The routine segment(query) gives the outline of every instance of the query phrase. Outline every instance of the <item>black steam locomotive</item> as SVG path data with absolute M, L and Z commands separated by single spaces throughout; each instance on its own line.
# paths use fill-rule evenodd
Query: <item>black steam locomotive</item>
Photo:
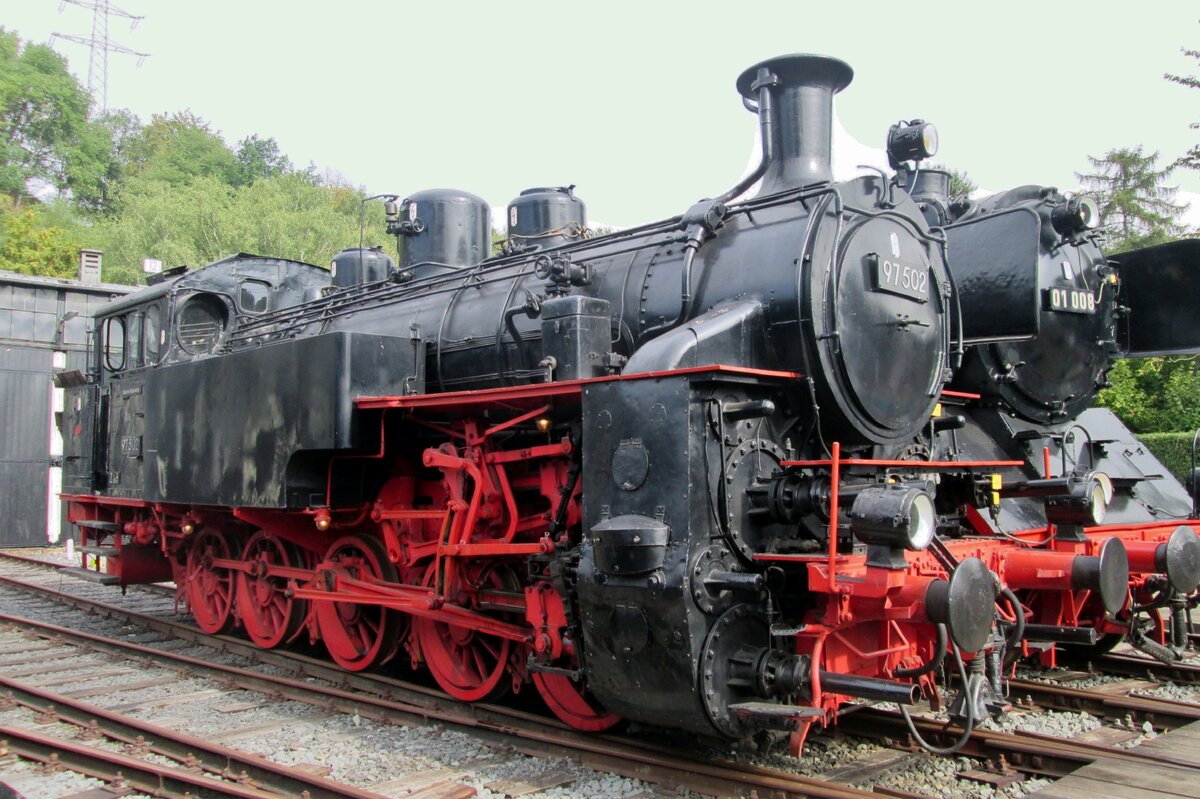
M 723 195 L 696 203 L 681 216 L 601 237 L 587 237 L 583 204 L 567 189 L 531 189 L 508 206 L 509 243 L 491 257 L 489 209 L 464 191 L 423 191 L 388 207 L 389 231 L 399 238 L 398 262 L 376 250 L 343 251 L 330 272 L 310 265 L 244 254 L 165 279 L 109 307 L 97 327 L 93 373 L 68 377 L 66 499 L 83 537 L 83 577 L 124 585 L 173 578 L 204 631 L 239 627 L 261 647 L 320 641 L 345 669 L 370 669 L 395 658 L 428 669 L 449 695 L 472 702 L 533 685 L 556 715 L 578 729 L 599 730 L 622 718 L 735 737 L 766 727 L 791 730 L 796 753 L 811 725 L 832 723 L 839 706 L 855 696 L 911 704 L 936 690 L 936 665 L 950 655 L 970 698 L 1002 696 L 999 665 L 1013 640 L 1004 574 L 1030 568 L 1028 548 L 1003 538 L 987 542 L 938 534 L 950 516 L 993 513 L 999 500 L 995 475 L 1017 460 L 931 456 L 937 437 L 962 426 L 943 404 L 978 394 L 946 388 L 968 347 L 1016 348 L 1039 332 L 1041 215 L 997 204 L 950 222 L 922 192 L 918 164 L 935 149 L 933 127 L 919 122 L 894 126 L 888 150 L 896 170 L 835 183 L 829 166 L 832 96 L 851 82 L 851 69 L 836 59 L 801 55 L 767 60 L 740 75 L 737 90 L 759 121 L 764 156 L 757 170 Z M 1114 558 L 1085 547 L 1054 554 L 1074 576 L 1060 591 L 1098 594 L 1129 575 Z M 974 724 L 980 702 L 966 701 L 960 717 Z M 993 665 L 966 675 L 964 656 Z
M 960 423 L 934 438 L 934 458 L 1013 460 L 1020 465 L 1003 470 L 1002 500 L 988 513 L 974 515 L 963 524 L 970 533 L 1017 538 L 1063 552 L 1096 550 L 1116 538 L 1125 549 L 1131 577 L 1127 586 L 1112 578 L 1109 599 L 1076 611 L 1031 593 L 1027 638 L 1096 650 L 1112 647 L 1123 638 L 1157 658 L 1174 661 L 1180 654 L 1165 647 L 1167 619 L 1157 611 L 1169 608 L 1176 651 L 1186 645 L 1186 611 L 1196 604 L 1195 590 L 1200 581 L 1200 540 L 1195 532 L 1197 512 L 1187 490 L 1109 410 L 1091 407 L 1118 357 L 1190 354 L 1200 351 L 1200 336 L 1193 323 L 1200 300 L 1192 286 L 1200 259 L 1200 243 L 1189 239 L 1106 257 L 1099 243 L 1098 209 L 1087 197 L 1067 197 L 1048 187 L 1026 186 L 974 201 L 950 202 L 947 173 L 924 171 L 909 189 L 935 226 L 967 225 L 990 214 L 1032 214 L 1042 221 L 1039 236 L 1024 245 L 1037 253 L 1039 269 L 1027 278 L 1036 281 L 1041 301 L 1032 311 L 1039 333 L 1029 340 L 982 344 L 970 348 L 951 388 L 980 395 L 975 401 L 950 400 Z M 1089 490 L 1101 493 L 1084 525 L 1067 524 L 1056 531 L 1046 523 Z M 1011 312 L 1012 307 L 971 309 L 970 316 Z M 1054 665 L 1056 653 L 1052 648 L 1041 652 L 1044 663 Z M 1139 623 L 1134 612 L 1148 616 Z

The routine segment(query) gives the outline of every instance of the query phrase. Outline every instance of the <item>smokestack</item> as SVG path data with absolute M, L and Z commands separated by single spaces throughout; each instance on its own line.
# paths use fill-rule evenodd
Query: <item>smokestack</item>
M 832 180 L 831 154 L 832 136 L 832 96 L 851 83 L 853 72 L 849 65 L 838 59 L 818 55 L 795 54 L 769 59 L 746 70 L 739 77 L 736 85 L 748 108 L 760 112 L 760 89 L 769 87 L 770 103 L 768 107 L 772 157 L 763 176 L 759 196 Z

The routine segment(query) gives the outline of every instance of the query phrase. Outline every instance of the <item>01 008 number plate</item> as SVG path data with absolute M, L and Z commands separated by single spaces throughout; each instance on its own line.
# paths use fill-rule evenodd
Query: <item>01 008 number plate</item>
M 1053 287 L 1045 290 L 1045 303 L 1050 310 L 1063 312 L 1085 314 L 1094 314 L 1096 310 L 1096 299 L 1092 292 L 1086 289 L 1055 288 Z
M 914 266 L 876 254 L 870 254 L 869 260 L 872 289 L 894 294 L 927 303 L 929 297 L 929 268 Z

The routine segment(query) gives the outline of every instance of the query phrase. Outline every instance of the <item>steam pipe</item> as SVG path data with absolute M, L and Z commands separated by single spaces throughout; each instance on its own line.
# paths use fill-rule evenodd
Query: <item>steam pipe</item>
M 723 194 L 716 198 L 718 202 L 727 203 L 743 193 L 766 173 L 768 166 L 774 158 L 774 150 L 773 113 L 770 90 L 778 81 L 766 67 L 760 67 L 757 72 L 758 96 L 756 103 L 748 97 L 743 97 L 743 104 L 748 110 L 757 111 L 759 118 L 761 145 L 761 155 L 760 162 L 752 172 Z M 690 259 L 685 264 L 685 271 L 690 265 Z

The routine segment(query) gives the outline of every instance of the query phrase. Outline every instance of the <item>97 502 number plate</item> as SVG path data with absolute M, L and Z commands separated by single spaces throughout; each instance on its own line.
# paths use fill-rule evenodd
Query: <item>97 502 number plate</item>
M 929 297 L 929 269 L 908 264 L 876 254 L 870 254 L 869 261 L 872 289 L 894 294 L 927 303 Z
M 1094 314 L 1096 310 L 1096 299 L 1090 290 L 1083 289 L 1057 288 L 1053 287 L 1045 290 L 1045 301 L 1048 308 L 1055 311 L 1084 314 Z

